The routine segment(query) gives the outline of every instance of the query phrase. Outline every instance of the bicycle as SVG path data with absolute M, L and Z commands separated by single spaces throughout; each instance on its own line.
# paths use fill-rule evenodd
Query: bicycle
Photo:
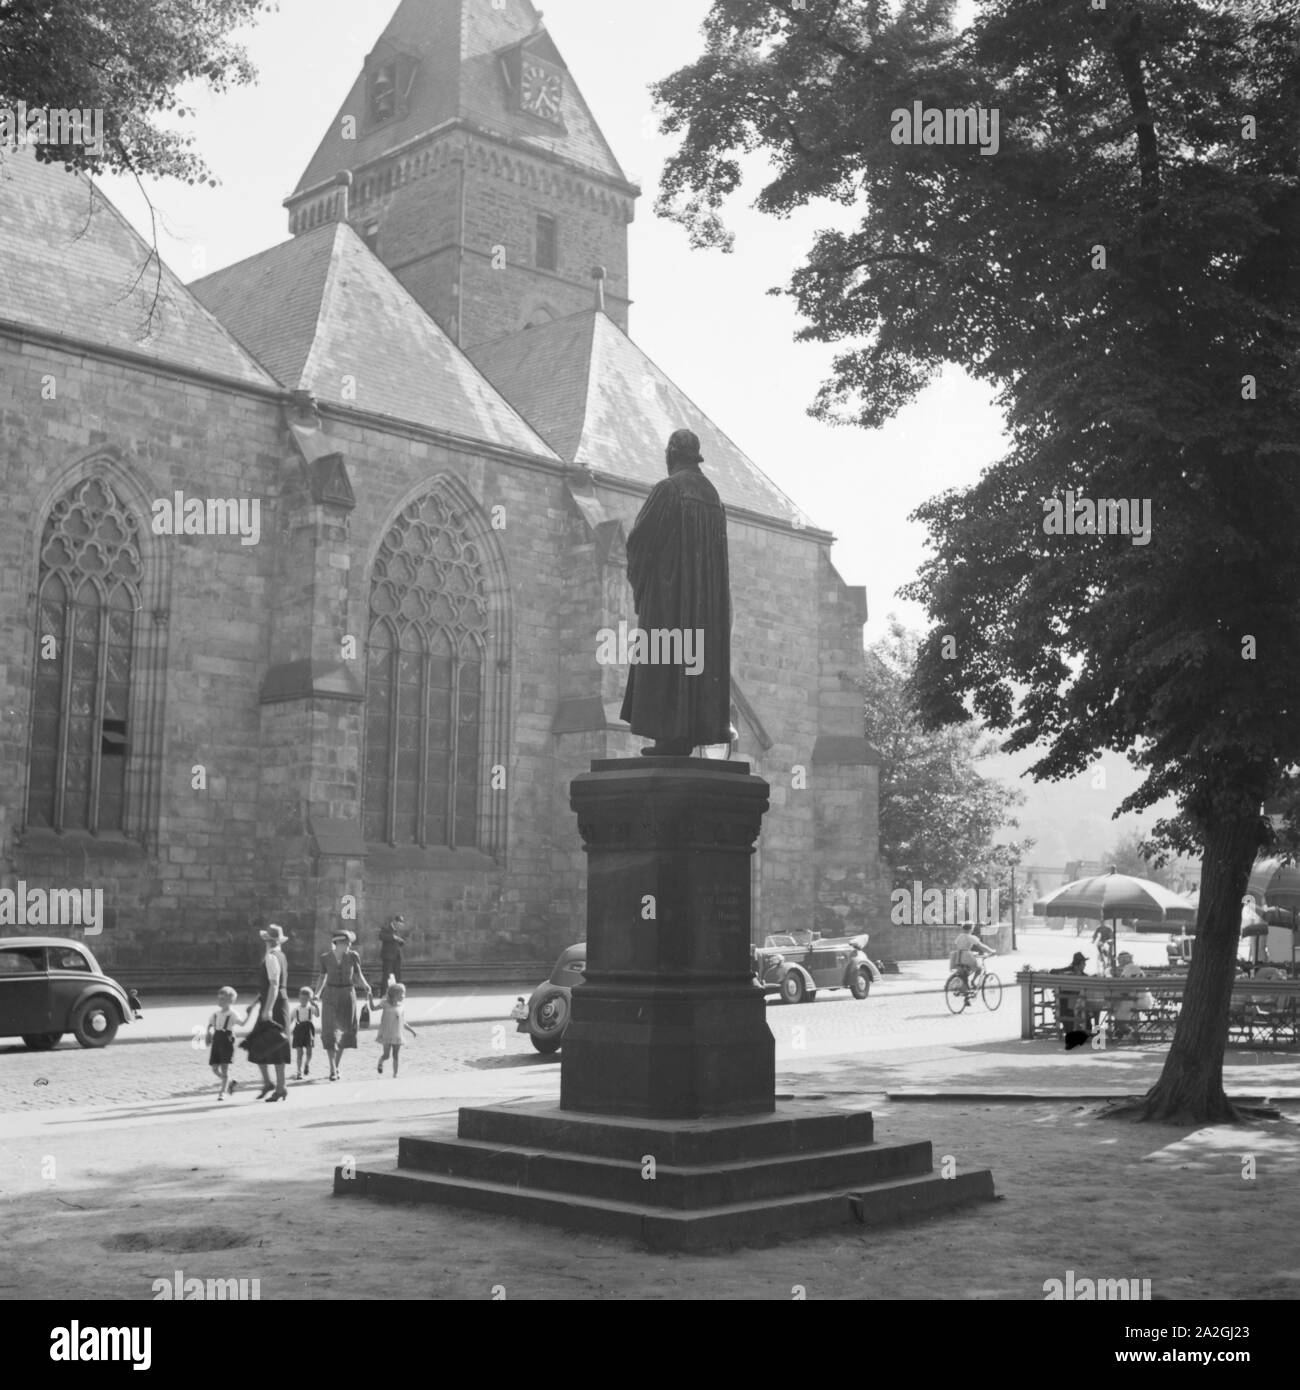
M 1002 998 L 1002 986 L 999 978 L 981 965 L 976 967 L 968 980 L 960 970 L 954 970 L 946 982 L 944 990 L 945 1000 L 950 1011 L 955 1014 L 963 1012 L 978 993 L 989 1011 L 999 1008 Z

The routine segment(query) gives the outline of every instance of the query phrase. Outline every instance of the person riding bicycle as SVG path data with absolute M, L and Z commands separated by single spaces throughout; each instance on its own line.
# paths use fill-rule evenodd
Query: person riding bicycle
M 979 926 L 969 918 L 961 924 L 961 931 L 954 940 L 950 960 L 953 968 L 962 975 L 965 988 L 970 989 L 981 972 L 980 957 L 997 954 L 979 939 Z

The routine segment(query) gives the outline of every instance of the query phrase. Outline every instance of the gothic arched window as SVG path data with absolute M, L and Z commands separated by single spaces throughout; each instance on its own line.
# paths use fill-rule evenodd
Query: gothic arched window
M 367 668 L 363 830 L 368 841 L 400 846 L 479 848 L 479 798 L 485 662 L 490 607 L 482 556 L 461 512 L 438 490 L 406 507 L 387 532 L 376 559 L 371 584 Z
M 138 522 L 106 481 L 90 477 L 53 506 L 43 531 L 39 563 L 36 667 L 33 692 L 27 824 L 57 830 L 120 831 L 125 829 L 128 728 L 136 613 L 141 609 L 140 588 L 144 571 Z

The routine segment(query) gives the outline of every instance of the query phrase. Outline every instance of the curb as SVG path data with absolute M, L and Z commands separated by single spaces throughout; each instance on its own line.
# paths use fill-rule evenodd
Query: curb
M 503 1016 L 498 1013 L 484 1013 L 484 1015 L 462 1019 L 417 1019 L 412 1025 L 413 1029 L 437 1029 L 449 1023 L 512 1023 L 513 1019 L 508 1015 Z M 120 1033 L 113 1041 L 114 1048 L 123 1045 L 140 1047 L 147 1042 L 189 1042 L 194 1033 L 155 1033 L 146 1038 L 140 1037 L 125 1037 Z M 372 1029 L 359 1029 L 356 1033 L 367 1033 Z
M 410 1025 L 416 1028 L 445 1026 L 462 1023 L 479 1023 L 512 1022 L 508 1014 L 494 1014 L 416 1020 Z M 119 1034 L 112 1045 L 140 1045 L 165 1042 L 190 1041 L 193 1036 L 191 1032 L 132 1037 Z M 873 992 L 879 992 L 888 997 L 928 994 L 944 994 L 943 986 L 920 985 L 915 987 L 894 988 L 882 990 L 879 985 L 873 985 Z

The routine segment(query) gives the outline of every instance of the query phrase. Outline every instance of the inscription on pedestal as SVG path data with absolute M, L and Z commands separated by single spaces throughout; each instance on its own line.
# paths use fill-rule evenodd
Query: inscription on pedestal
M 701 969 L 716 971 L 745 967 L 748 955 L 749 933 L 749 894 L 746 886 L 713 883 L 701 888 L 698 895 L 698 933 L 695 939 L 696 951 L 694 964 Z

